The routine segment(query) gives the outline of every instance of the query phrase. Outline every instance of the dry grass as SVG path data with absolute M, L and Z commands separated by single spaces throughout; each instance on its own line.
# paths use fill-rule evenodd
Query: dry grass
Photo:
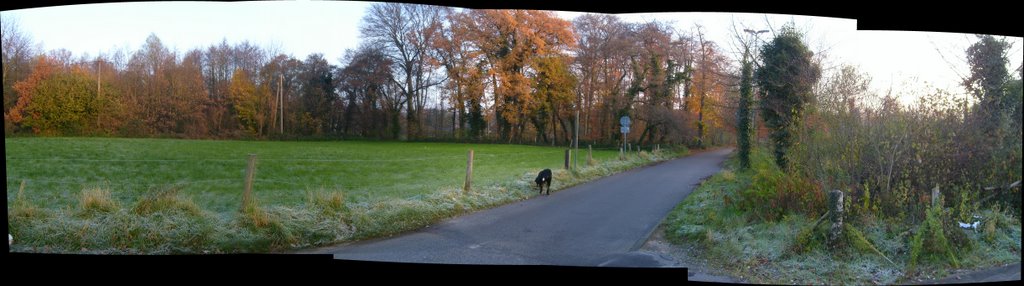
M 200 207 L 190 198 L 180 196 L 178 187 L 169 187 L 156 190 L 150 194 L 141 198 L 132 209 L 132 212 L 138 215 L 149 215 L 158 212 L 166 211 L 177 212 L 184 212 L 191 215 L 199 215 L 202 211 Z
M 109 190 L 98 188 L 87 188 L 82 191 L 79 198 L 79 207 L 83 214 L 102 213 L 108 213 L 113 212 L 119 209 L 119 204 L 111 198 L 111 194 Z

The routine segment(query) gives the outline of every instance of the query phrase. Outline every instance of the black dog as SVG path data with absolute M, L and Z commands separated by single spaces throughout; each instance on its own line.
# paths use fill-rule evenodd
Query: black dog
M 547 185 L 547 195 L 551 194 L 550 193 L 550 186 L 552 178 L 552 173 L 550 169 L 543 169 L 538 175 L 535 181 L 540 189 L 540 193 L 544 193 L 544 186 Z

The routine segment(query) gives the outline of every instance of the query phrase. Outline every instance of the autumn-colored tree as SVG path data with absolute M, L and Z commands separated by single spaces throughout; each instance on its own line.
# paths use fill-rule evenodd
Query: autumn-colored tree
M 296 117 L 295 114 L 299 114 L 300 107 L 294 100 L 298 87 L 298 77 L 301 72 L 302 64 L 300 60 L 284 54 L 279 54 L 273 58 L 265 65 L 260 69 L 260 81 L 262 85 L 266 85 L 270 92 L 270 96 L 267 97 L 270 115 L 269 117 L 270 123 L 267 125 L 269 129 L 268 134 L 291 133 L 285 126 L 294 126 Z
M 93 59 L 82 60 L 79 67 L 81 69 L 89 72 L 89 77 L 96 82 L 93 87 L 97 93 L 97 100 L 103 104 L 102 111 L 97 115 L 95 125 L 94 131 L 99 134 L 108 135 L 116 135 L 128 114 L 125 112 L 122 88 L 123 83 L 119 76 L 120 74 L 117 68 L 117 63 L 122 59 L 114 57 L 119 55 L 98 56 Z M 99 86 L 95 85 L 100 82 Z
M 698 115 L 697 126 L 697 146 L 704 146 L 704 139 L 706 135 L 706 124 L 704 120 L 705 104 L 708 99 L 711 90 L 715 84 L 715 75 L 711 73 L 717 72 L 716 66 L 712 57 L 714 56 L 714 48 L 709 42 L 704 39 L 703 31 L 701 26 L 696 26 L 696 35 L 698 39 L 697 59 L 698 63 L 695 74 L 692 94 L 696 96 L 696 104 L 689 105 L 695 110 Z
M 20 94 L 15 105 L 11 109 L 5 116 L 5 120 L 9 120 L 15 123 L 19 123 L 25 118 L 25 109 L 32 101 L 33 95 L 32 91 L 44 80 L 48 78 L 54 73 L 56 68 L 52 61 L 44 55 L 36 57 L 35 61 L 36 63 L 32 73 L 28 75 L 25 79 L 14 84 L 13 89 Z
M 203 109 L 206 116 L 210 132 L 215 133 L 227 133 L 229 128 L 237 124 L 235 119 L 229 117 L 229 107 L 231 104 L 228 98 L 230 82 L 233 70 L 232 65 L 232 48 L 227 44 L 226 39 L 217 45 L 212 45 L 206 49 L 203 55 L 203 78 L 209 98 L 206 105 Z
M 531 91 L 532 79 L 526 74 L 528 70 L 534 69 L 535 59 L 562 53 L 572 48 L 576 43 L 568 22 L 559 18 L 551 12 L 545 11 L 511 10 L 469 10 L 465 24 L 468 41 L 481 53 L 486 60 L 491 87 L 494 95 L 494 110 L 499 136 L 503 141 L 522 140 L 528 117 L 528 112 L 533 100 Z
M 26 80 L 16 83 L 14 88 L 22 95 L 18 102 L 11 111 L 11 120 L 26 127 L 30 127 L 37 134 L 52 136 L 89 134 L 95 131 L 98 114 L 108 105 L 96 97 L 95 81 L 83 70 L 78 68 L 67 71 L 60 70 L 44 56 L 37 59 L 37 65 L 34 71 Z
M 693 42 L 662 22 L 631 24 L 609 15 L 584 15 L 576 20 L 575 26 L 549 12 L 514 10 L 463 10 L 419 5 L 382 4 L 371 7 L 361 26 L 365 46 L 341 60 L 343 68 L 339 70 L 318 54 L 301 61 L 284 55 L 268 57 L 272 51 L 247 42 L 229 44 L 225 39 L 214 45 L 185 52 L 171 51 L 153 34 L 135 52 L 121 50 L 93 58 L 61 49 L 47 52 L 47 57 L 57 73 L 70 73 L 74 69 L 101 84 L 97 97 L 118 103 L 93 119 L 86 131 L 132 136 L 235 137 L 245 133 L 259 137 L 275 134 L 350 136 L 386 138 L 419 138 L 425 136 L 450 136 L 484 140 L 566 142 L 575 126 L 574 113 L 579 110 L 581 138 L 612 143 L 618 139 L 618 116 L 628 114 L 635 118 L 633 138 L 645 143 L 686 136 L 680 130 L 693 128 L 681 98 L 692 92 L 691 72 L 701 64 L 693 60 Z M 5 54 L 5 86 L 10 83 L 8 60 Z
M 150 135 L 171 133 L 176 123 L 173 118 L 177 116 L 177 109 L 170 97 L 171 83 L 165 73 L 175 65 L 175 56 L 166 48 L 155 34 L 150 34 L 141 48 L 132 55 L 124 75 L 125 85 L 125 96 L 124 100 L 128 118 L 124 126 L 125 132 L 130 135 Z
M 253 136 L 261 136 L 266 119 L 263 115 L 266 113 L 265 106 L 260 97 L 264 95 L 262 92 L 258 92 L 256 88 L 244 70 L 237 70 L 232 78 L 229 94 L 229 98 L 233 104 L 237 118 L 246 132 Z
M 675 138 L 677 142 L 681 142 L 686 131 L 694 128 L 684 123 L 688 115 L 680 109 L 685 105 L 684 99 L 690 94 L 692 71 L 694 65 L 691 39 L 675 32 L 669 24 L 657 21 L 639 24 L 626 23 L 611 15 L 594 15 L 586 14 L 575 19 L 574 23 L 579 45 L 575 52 L 575 70 L 580 81 L 577 88 L 581 98 L 581 136 L 584 140 L 619 141 L 619 116 L 628 115 L 634 118 L 633 131 L 628 135 L 634 139 L 639 139 L 641 143 L 664 142 Z
M 465 44 L 470 34 L 469 27 L 474 25 L 467 12 L 456 13 L 447 8 L 444 12 L 447 25 L 440 26 L 438 36 L 434 38 L 431 55 L 438 64 L 443 67 L 448 78 L 445 84 L 449 100 L 452 104 L 452 123 L 456 138 L 468 137 L 474 139 L 480 139 L 486 126 L 482 107 L 486 77 L 484 73 L 484 59 L 479 51 Z
M 558 141 L 558 133 L 554 131 L 560 124 L 563 134 L 563 139 L 567 140 L 571 137 L 568 133 L 571 129 L 566 126 L 566 119 L 571 117 L 575 99 L 574 88 L 577 79 L 569 72 L 568 57 L 550 56 L 536 60 L 536 71 L 533 100 L 530 112 L 532 122 L 542 142 L 548 142 L 547 127 L 552 124 L 552 144 Z
M 629 102 L 635 102 L 640 104 L 639 108 L 641 112 L 636 116 L 639 122 L 637 129 L 643 131 L 639 133 L 640 143 L 658 141 L 663 141 L 669 130 L 677 129 L 681 126 L 673 126 L 677 121 L 673 118 L 671 110 L 676 106 L 674 100 L 678 98 L 677 94 L 681 92 L 691 80 L 691 67 L 684 65 L 690 56 L 686 39 L 673 39 L 674 35 L 673 29 L 665 23 L 657 22 L 650 22 L 635 27 L 637 40 L 641 44 L 636 47 L 636 56 L 631 58 L 633 69 L 633 80 L 627 92 Z M 622 115 L 628 113 L 623 109 Z
M 20 29 L 19 21 L 8 14 L 4 14 L 0 19 L 2 41 L 0 41 L 2 45 L 2 63 L 3 109 L 5 116 L 5 133 L 9 134 L 14 131 L 15 124 L 7 119 L 9 112 L 17 102 L 21 94 L 14 88 L 14 84 L 25 79 L 31 73 L 33 58 L 35 51 L 32 45 L 32 41 L 31 37 Z
M 681 37 L 677 38 L 673 30 L 668 24 L 656 21 L 640 24 L 623 25 L 613 30 L 620 34 L 612 42 L 620 42 L 617 48 L 599 52 L 610 59 L 601 60 L 597 63 L 602 66 L 599 74 L 589 76 L 605 83 L 592 88 L 604 94 L 598 100 L 603 104 L 601 129 L 606 131 L 618 130 L 618 118 L 627 115 L 635 119 L 632 129 L 638 131 L 629 133 L 631 138 L 639 139 L 641 144 L 656 141 L 664 141 L 671 131 L 678 131 L 681 127 L 677 115 L 673 110 L 677 105 L 678 94 L 686 92 L 685 85 L 689 80 L 689 66 L 685 65 L 689 53 L 686 39 Z M 586 61 L 580 61 L 581 76 L 588 73 L 582 64 Z M 608 132 L 609 136 L 620 134 L 617 132 Z
M 621 21 L 617 16 L 611 15 L 585 14 L 574 19 L 574 29 L 577 36 L 578 48 L 574 49 L 579 91 L 582 97 L 581 128 L 581 138 L 609 142 L 618 136 L 617 128 L 619 111 L 627 106 L 626 94 L 627 78 L 631 71 L 630 63 L 636 41 L 632 39 L 632 25 Z
M 208 127 L 212 133 L 227 134 L 239 128 L 236 114 L 232 114 L 230 108 L 232 104 L 228 98 L 231 81 L 235 70 L 244 70 L 254 84 L 263 83 L 260 79 L 260 71 L 268 61 L 267 51 L 247 41 L 231 45 L 224 39 L 218 44 L 209 46 L 202 54 L 201 63 L 202 77 L 207 91 L 208 99 L 203 109 Z
M 712 128 L 721 130 L 726 127 L 723 123 L 723 110 L 721 103 L 724 99 L 729 80 L 726 75 L 724 65 L 726 61 L 716 44 L 705 39 L 701 27 L 697 26 L 697 40 L 694 59 L 696 64 L 693 70 L 693 78 L 690 86 L 692 97 L 688 106 L 697 116 L 697 146 L 704 146 L 708 130 Z
M 209 105 L 209 96 L 205 88 L 202 76 L 202 52 L 198 50 L 193 50 L 185 54 L 181 61 L 168 71 L 167 76 L 171 78 L 171 95 L 175 111 L 180 113 L 176 116 L 174 131 L 192 138 L 208 137 L 209 129 L 204 108 Z

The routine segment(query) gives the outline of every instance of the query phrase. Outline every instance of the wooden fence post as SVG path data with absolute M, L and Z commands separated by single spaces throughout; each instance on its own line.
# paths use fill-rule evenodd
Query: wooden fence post
M 23 198 L 23 191 L 26 185 L 26 180 L 22 179 L 20 185 L 16 198 L 16 200 L 20 203 L 24 203 Z
M 571 149 L 566 149 L 565 152 L 564 161 L 564 165 L 565 169 L 569 170 L 570 168 L 570 162 L 571 152 L 570 154 Z
M 474 152 L 471 148 L 468 153 L 466 175 L 464 187 L 463 191 L 465 192 L 470 191 L 471 187 L 473 164 Z
M 593 161 L 592 158 L 592 146 L 590 145 L 588 145 L 588 152 L 587 161 L 588 165 Z
M 248 164 L 246 170 L 244 189 L 242 207 L 243 205 L 243 209 L 253 202 L 252 199 L 252 185 L 254 178 L 255 167 L 257 155 L 255 154 L 249 154 L 248 159 Z

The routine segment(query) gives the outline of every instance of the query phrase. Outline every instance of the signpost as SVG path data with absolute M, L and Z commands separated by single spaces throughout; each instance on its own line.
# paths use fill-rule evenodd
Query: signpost
M 622 147 L 620 150 L 625 150 L 627 138 L 627 134 L 629 133 L 631 122 L 630 118 L 627 116 L 622 116 L 620 119 L 620 132 L 623 134 L 622 139 Z M 621 154 L 622 151 L 620 151 L 620 156 Z

